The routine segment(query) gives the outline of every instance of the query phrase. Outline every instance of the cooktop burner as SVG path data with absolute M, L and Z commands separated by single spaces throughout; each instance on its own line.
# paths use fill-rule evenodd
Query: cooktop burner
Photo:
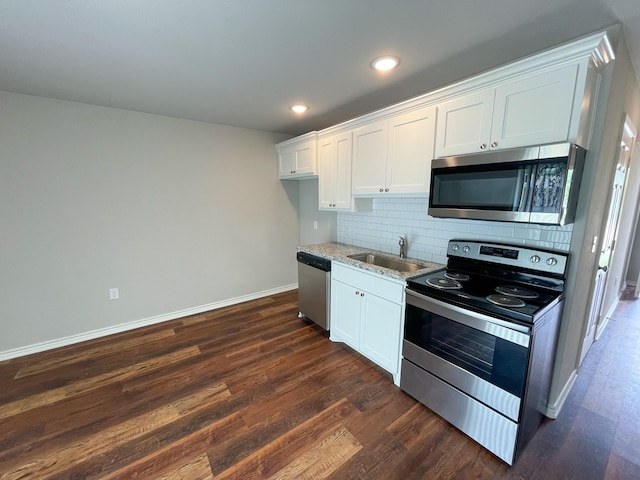
M 470 281 L 470 276 L 467 274 L 459 272 L 453 271 L 448 271 L 445 273 L 445 277 L 460 282 Z
M 450 256 L 447 268 L 407 279 L 407 290 L 412 290 L 428 297 L 440 300 L 445 303 L 499 318 L 531 324 L 562 298 L 564 283 L 563 279 L 524 269 L 512 268 L 508 265 L 498 265 L 487 262 L 471 261 Z
M 522 300 L 520 298 L 504 294 L 492 294 L 485 297 L 488 301 L 496 305 L 505 307 L 516 308 L 524 307 L 527 304 Z
M 444 278 L 440 276 L 429 278 L 426 280 L 426 284 L 433 287 L 446 290 L 451 289 L 461 289 L 462 287 L 461 283 L 455 280 L 456 279 L 446 278 L 446 274 Z
M 520 287 L 513 285 L 500 285 L 495 288 L 496 292 L 507 296 L 528 299 L 536 299 L 539 295 L 538 293 L 532 290 L 526 288 Z

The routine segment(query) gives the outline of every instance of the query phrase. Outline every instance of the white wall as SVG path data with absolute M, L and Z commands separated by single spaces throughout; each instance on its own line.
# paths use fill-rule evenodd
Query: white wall
M 640 223 L 640 210 L 636 219 L 636 228 L 631 250 L 626 277 L 627 284 L 635 286 L 637 285 L 638 276 L 640 275 L 640 228 L 638 228 L 638 223 Z M 640 173 L 640 144 L 636 144 L 634 157 L 632 160 L 632 168 L 636 168 Z
M 616 60 L 604 70 L 594 133 L 587 157 L 570 250 L 573 257 L 570 267 L 566 291 L 565 311 L 561 327 L 557 357 L 550 398 L 552 409 L 560 408 L 577 371 L 593 289 L 599 254 L 590 252 L 594 235 L 602 238 L 602 229 L 608 206 L 608 199 L 617 158 L 616 154 L 620 139 L 620 128 L 626 110 L 634 122 L 638 120 L 640 104 L 634 103 L 638 90 L 638 82 L 626 51 L 625 41 L 621 39 L 616 50 Z M 618 250 L 626 251 L 629 239 L 619 238 Z M 617 295 L 604 301 L 604 311 L 610 309 L 613 301 L 617 300 Z M 609 271 L 610 278 L 620 277 L 621 271 L 619 266 Z
M 636 144 L 627 173 L 626 186 L 621 207 L 620 218 L 616 243 L 611 263 L 611 270 L 613 277 L 608 285 L 608 289 L 604 301 L 608 308 L 607 313 L 616 306 L 618 300 L 627 285 L 628 272 L 627 267 L 632 265 L 630 261 L 636 228 L 638 209 L 638 201 L 640 197 L 640 155 Z M 637 278 L 638 271 L 636 269 L 632 284 L 635 285 Z M 637 105 L 640 111 L 640 97 L 632 103 Z
M 300 210 L 300 226 L 299 241 L 300 245 L 315 244 L 336 241 L 336 212 L 319 210 L 318 178 L 313 178 L 298 181 L 286 180 L 282 183 L 293 182 L 299 186 Z
M 625 286 L 625 279 L 628 256 L 633 240 L 637 210 L 638 194 L 640 190 L 640 177 L 638 170 L 640 166 L 631 162 L 622 202 L 616 242 L 609 271 L 607 275 L 607 282 L 603 304 L 603 314 L 609 314 L 616 305 Z M 615 168 L 619 155 L 620 142 L 622 135 L 622 125 L 626 115 L 637 129 L 640 125 L 640 88 L 625 50 L 624 54 L 625 68 L 621 74 L 623 87 L 620 88 L 625 94 L 621 102 L 617 128 L 612 121 L 609 131 L 612 139 L 615 143 L 609 150 L 612 165 L 608 190 L 610 199 Z M 633 156 L 631 160 L 637 160 L 637 156 Z
M 567 251 L 571 240 L 572 224 L 562 227 L 457 219 L 434 218 L 427 215 L 428 201 L 426 197 L 407 198 L 401 197 L 374 198 L 372 212 L 351 213 L 343 212 L 338 213 L 337 238 L 340 242 L 395 254 L 399 253 L 399 235 L 407 239 L 407 256 L 427 261 L 445 264 L 447 244 L 451 238 L 478 239 Z
M 281 135 L 31 96 L 0 92 L 0 317 L 1 321 L 0 356 L 11 357 L 50 342 L 159 316 L 294 286 L 297 281 L 295 255 L 298 238 L 298 184 L 278 181 L 275 142 L 285 140 Z M 110 302 L 107 291 L 118 286 L 122 298 Z

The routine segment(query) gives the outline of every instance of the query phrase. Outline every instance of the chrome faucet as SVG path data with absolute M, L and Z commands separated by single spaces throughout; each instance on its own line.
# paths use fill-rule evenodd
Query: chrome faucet
M 399 254 L 400 258 L 405 258 L 406 256 L 405 245 L 406 247 L 406 241 L 404 237 L 400 236 L 399 244 L 400 248 L 400 252 Z

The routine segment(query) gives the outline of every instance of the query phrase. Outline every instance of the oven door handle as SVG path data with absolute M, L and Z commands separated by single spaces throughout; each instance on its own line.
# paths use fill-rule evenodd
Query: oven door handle
M 409 289 L 405 287 L 406 297 L 406 303 L 416 307 L 425 311 L 431 312 L 455 322 L 462 324 L 527 348 L 529 347 L 531 328 L 492 317 L 431 298 Z

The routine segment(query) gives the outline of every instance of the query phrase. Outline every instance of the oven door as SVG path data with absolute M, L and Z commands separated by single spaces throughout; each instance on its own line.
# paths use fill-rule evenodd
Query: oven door
M 404 358 L 455 388 L 517 422 L 526 378 L 529 353 L 530 328 L 474 312 L 407 290 L 403 352 Z

